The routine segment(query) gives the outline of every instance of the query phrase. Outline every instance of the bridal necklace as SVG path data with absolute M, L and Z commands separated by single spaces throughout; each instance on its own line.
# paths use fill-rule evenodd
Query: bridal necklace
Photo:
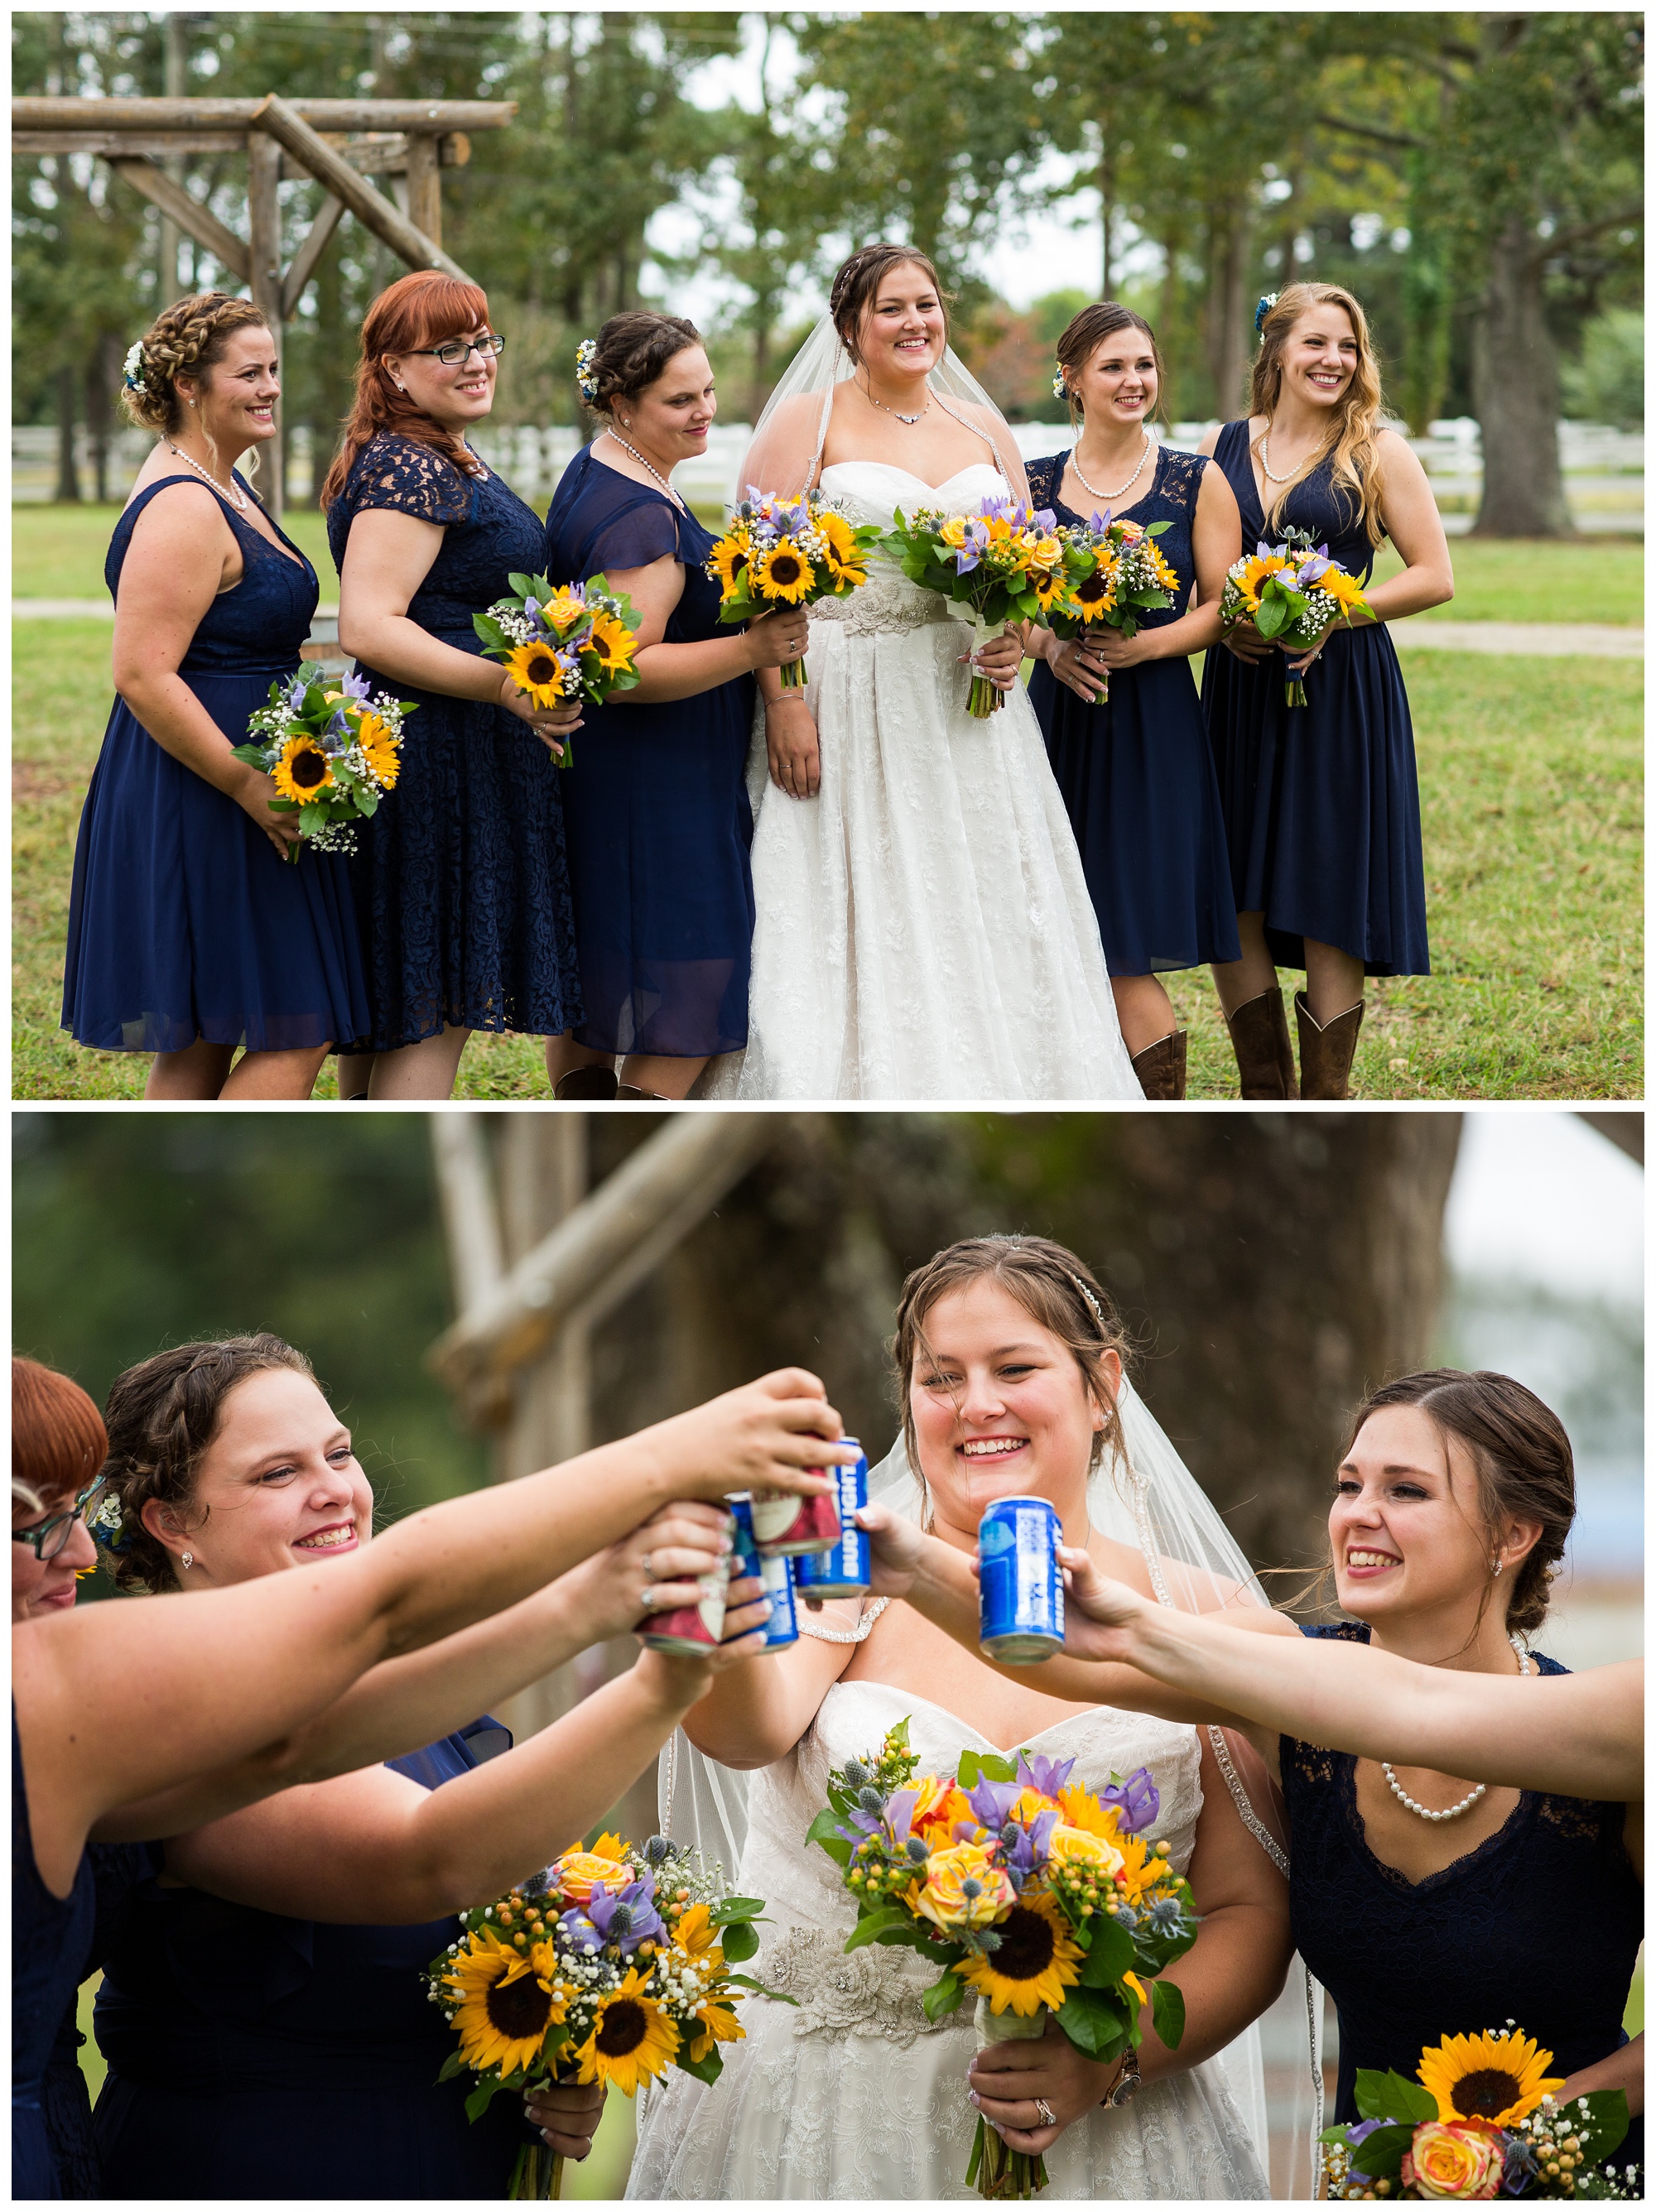
M 910 415 L 904 414 L 875 398 L 870 388 L 859 385 L 858 388 L 862 391 L 872 404 L 892 415 L 901 422 L 911 426 L 922 421 L 929 410 L 931 402 L 928 392 L 925 404 L 918 413 Z
M 1282 476 L 1275 475 L 1269 468 L 1269 425 L 1262 434 L 1258 449 L 1262 471 L 1269 483 L 1279 485 L 1289 483 L 1302 471 L 1308 463 L 1304 459 Z
M 643 455 L 611 428 L 606 429 L 606 434 L 644 467 L 675 505 L 682 506 L 682 501 L 671 485 Z
M 856 1627 L 850 1631 L 837 1631 L 811 1624 L 801 1619 L 796 1623 L 801 1633 L 819 1640 L 842 1644 L 859 1644 L 864 1641 L 891 1601 L 888 1597 L 881 1596 L 874 1600 L 866 1613 L 861 1615 Z
M 246 513 L 249 507 L 247 499 L 234 479 L 228 487 L 220 483 L 210 471 L 175 445 L 169 438 L 165 442 L 168 449 L 223 496 L 230 499 L 239 511 Z
M 1092 484 L 1082 472 L 1076 457 L 1076 449 L 1072 449 L 1069 457 L 1069 465 L 1087 491 L 1095 499 L 1109 503 L 1123 496 L 1136 482 L 1156 448 L 1155 441 L 1142 425 L 1143 447 L 1137 467 L 1122 486 L 1112 491 L 1102 490 Z
M 1486 1795 L 1487 1784 L 1477 1784 L 1466 1796 L 1455 1805 L 1437 1811 L 1426 1808 L 1404 1791 L 1397 1779 L 1391 1763 L 1383 1760 L 1379 1764 L 1393 1794 L 1405 1808 L 1424 1820 L 1434 1822 L 1447 1821 L 1465 1814 Z M 1534 1670 L 1515 1633 L 1508 1638 L 1518 1657 L 1520 1675 L 1528 1676 Z

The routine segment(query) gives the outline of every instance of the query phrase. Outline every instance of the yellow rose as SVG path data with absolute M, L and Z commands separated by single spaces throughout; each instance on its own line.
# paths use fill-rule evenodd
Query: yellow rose
M 1430 2122 L 1416 2127 L 1410 2150 L 1403 2154 L 1400 2177 L 1404 2188 L 1414 2187 L 1422 2197 L 1434 2199 L 1482 2200 L 1494 2197 L 1501 2183 L 1503 2161 L 1499 2137 L 1492 2131 L 1475 2125 Z
M 942 1929 L 988 1926 L 1016 1901 L 1016 1894 L 1004 1873 L 993 1864 L 982 1845 L 965 1842 L 929 1855 L 923 1882 L 915 1885 L 909 1896 L 913 1909 Z M 977 1893 L 968 1898 L 964 1888 L 968 1881 L 977 1885 Z
M 1135 521 L 1123 519 L 1117 526 L 1124 543 L 1131 543 L 1144 536 L 1145 532 L 1142 526 Z
M 555 1863 L 561 1893 L 567 1899 L 581 1904 L 587 1903 L 595 1885 L 614 1891 L 633 1880 L 632 1869 L 628 1865 L 594 1851 L 576 1850 L 567 1853 Z
M 952 547 L 963 547 L 965 541 L 965 523 L 964 518 L 950 518 L 943 523 L 937 534 L 941 542 Z
M 1112 1879 L 1125 1863 L 1123 1854 L 1103 1836 L 1061 1822 L 1054 1827 L 1048 1842 L 1049 1856 L 1056 1863 L 1088 1866 L 1096 1869 L 1105 1879 Z

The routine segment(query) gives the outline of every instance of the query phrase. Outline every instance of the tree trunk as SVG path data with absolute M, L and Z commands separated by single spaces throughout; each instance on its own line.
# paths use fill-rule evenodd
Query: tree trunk
M 1233 210 L 1224 230 L 1218 234 L 1211 260 L 1208 331 L 1209 364 L 1215 386 L 1218 410 L 1222 419 L 1230 419 L 1243 405 L 1247 363 L 1248 306 L 1245 291 L 1256 217 L 1252 206 L 1245 204 Z
M 110 428 L 109 357 L 111 340 L 107 334 L 100 334 L 88 354 L 85 375 L 85 406 L 94 478 L 94 500 L 100 504 L 107 504 L 109 498 Z
M 60 502 L 80 502 L 81 494 L 76 457 L 76 434 L 77 417 L 77 375 L 74 365 L 66 362 L 58 369 L 57 381 L 57 403 L 58 440 L 58 473 L 55 499 Z
M 1482 436 L 1483 495 L 1472 534 L 1499 538 L 1564 537 L 1575 534 L 1564 495 L 1558 450 L 1559 384 L 1556 350 L 1545 319 L 1542 277 L 1543 244 L 1523 217 L 1510 217 L 1494 241 L 1484 299 L 1474 328 L 1472 357 L 1474 393 Z

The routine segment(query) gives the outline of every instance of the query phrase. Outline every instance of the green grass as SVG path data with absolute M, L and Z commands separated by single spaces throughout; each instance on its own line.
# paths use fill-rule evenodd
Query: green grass
M 113 505 L 24 505 L 13 506 L 13 595 L 18 598 L 105 599 L 104 559 L 120 507 Z M 337 598 L 337 575 L 328 550 L 323 517 L 310 508 L 292 513 L 284 518 L 283 529 L 316 567 L 325 600 Z
M 1428 611 L 1426 619 L 1527 623 L 1555 622 L 1641 624 L 1644 607 L 1644 554 L 1642 540 L 1629 538 L 1557 542 L 1456 538 L 1449 541 L 1457 589 L 1451 603 Z M 1388 544 L 1377 559 L 1374 580 L 1383 582 L 1403 565 Z

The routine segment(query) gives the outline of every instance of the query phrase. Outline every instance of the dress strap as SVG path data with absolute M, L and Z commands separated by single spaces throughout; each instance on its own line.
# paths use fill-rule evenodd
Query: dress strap
M 998 471 L 1010 488 L 1012 482 L 1011 475 L 995 441 L 989 434 L 956 412 L 955 409 L 942 392 L 933 392 L 942 410 L 963 427 L 971 431 L 987 444 L 994 456 Z

